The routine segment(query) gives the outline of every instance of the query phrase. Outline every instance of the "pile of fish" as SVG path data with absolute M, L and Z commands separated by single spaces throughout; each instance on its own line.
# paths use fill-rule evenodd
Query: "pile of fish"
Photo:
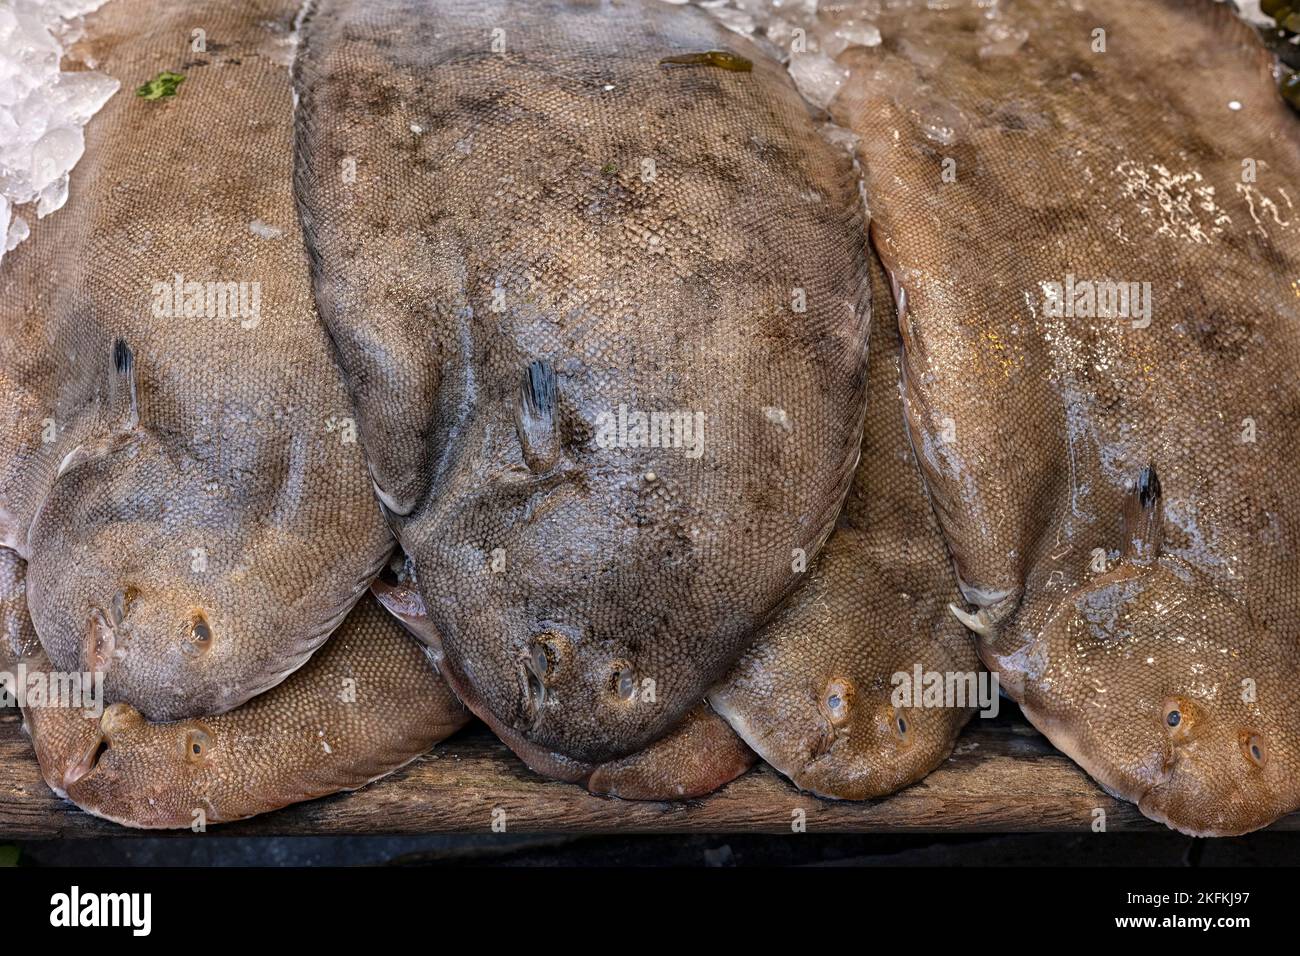
M 948 756 L 993 676 L 1031 722 L 1107 790 L 1187 834 L 1241 834 L 1300 807 L 1300 270 L 1300 136 L 1256 31 L 1212 0 L 750 0 L 701 8 L 656 0 L 313 0 L 113 0 L 89 16 L 69 59 L 121 84 L 89 123 L 64 207 L 36 224 L 0 262 L 0 660 L 49 786 L 91 813 L 134 827 L 182 827 L 233 820 L 367 783 L 417 758 L 477 716 L 536 772 L 627 800 L 704 796 L 762 760 L 819 797 L 878 798 L 920 780 Z M 76 685 L 103 709 L 58 692 Z

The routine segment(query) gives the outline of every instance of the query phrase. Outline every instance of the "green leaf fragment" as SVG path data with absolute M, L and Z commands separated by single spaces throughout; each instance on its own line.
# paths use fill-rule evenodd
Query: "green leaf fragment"
M 136 95 L 147 101 L 155 101 L 175 95 L 178 88 L 185 78 L 183 74 L 167 71 L 162 71 L 155 78 L 146 82 L 136 89 Z
M 708 65 L 735 72 L 751 72 L 753 65 L 751 61 L 737 54 L 721 50 L 711 50 L 706 52 L 674 55 L 660 59 L 660 65 L 672 64 L 689 65 Z
M 1262 12 L 1266 15 L 1272 17 L 1276 20 L 1280 21 L 1289 10 L 1292 0 L 1261 0 L 1260 7 Z
M 0 867 L 16 867 L 18 862 L 20 851 L 17 846 L 7 845 L 0 847 Z
M 1293 73 L 1288 76 L 1282 82 L 1280 86 L 1280 90 L 1283 97 L 1290 105 L 1300 111 L 1300 74 Z

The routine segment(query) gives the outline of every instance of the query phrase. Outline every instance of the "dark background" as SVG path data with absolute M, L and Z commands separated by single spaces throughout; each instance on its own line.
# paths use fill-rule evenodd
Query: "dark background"
M 890 865 L 988 866 L 992 865 L 1143 866 L 1279 866 L 1300 862 L 1300 832 L 1264 832 L 1233 839 L 1199 840 L 1171 833 L 944 835 L 835 835 L 831 834 L 674 836 L 609 836 L 559 837 L 494 834 L 424 837 L 222 837 L 218 834 L 57 840 L 0 845 L 0 862 L 10 862 L 16 847 L 18 866 L 164 865 L 169 866 L 442 866 L 446 865 L 513 866 L 591 865 L 680 866 L 812 865 L 817 866 Z

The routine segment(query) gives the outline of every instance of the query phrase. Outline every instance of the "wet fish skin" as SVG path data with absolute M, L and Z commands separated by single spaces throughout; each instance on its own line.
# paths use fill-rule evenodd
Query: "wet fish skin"
M 359 600 L 392 546 L 357 444 L 345 442 L 338 423 L 352 418 L 351 402 L 315 313 L 292 195 L 292 91 L 284 49 L 298 4 L 260 0 L 233 8 L 216 2 L 178 7 L 149 0 L 122 0 L 95 13 L 83 49 L 123 86 L 91 123 L 68 203 L 4 261 L 0 329 L 24 363 L 4 387 L 16 395 L 2 441 L 4 538 L 28 558 L 31 613 L 50 657 L 61 670 L 104 669 L 108 696 L 159 720 L 220 713 L 271 687 L 303 663 Z M 187 281 L 245 283 L 246 315 L 170 314 L 161 293 L 179 274 Z M 152 103 L 131 94 L 138 82 L 177 64 L 197 23 L 212 41 L 207 56 L 195 55 L 177 95 Z M 284 231 L 268 239 L 251 228 L 258 219 Z M 45 420 L 55 424 L 56 439 L 46 442 Z
M 1295 122 L 1277 96 L 1267 55 L 1229 9 L 1207 2 L 1089 0 L 1072 5 L 1033 1 L 1004 9 L 1005 26 L 1029 31 L 1015 56 L 983 56 L 977 10 L 930 11 L 879 24 L 889 41 L 876 51 L 850 50 L 840 61 L 856 72 L 832 112 L 859 135 L 876 245 L 904 300 L 905 402 L 918 457 L 980 634 L 979 653 L 1034 724 L 1105 787 L 1173 828 L 1196 835 L 1232 835 L 1264 826 L 1300 805 L 1300 698 L 1298 694 L 1300 570 L 1294 431 L 1300 408 L 1300 312 L 1291 284 L 1300 267 L 1300 239 L 1288 196 L 1300 170 Z M 1125 318 L 1050 314 L 1045 284 L 1070 278 L 1150 283 L 1152 308 Z M 1154 464 L 1161 493 L 1143 496 L 1140 480 Z M 1097 29 L 1105 30 L 1106 53 L 1092 51 Z M 945 158 L 956 178 L 942 179 Z
M 906 431 L 899 387 L 901 342 L 888 279 L 872 254 L 873 321 L 866 425 L 853 485 L 834 533 L 794 594 L 761 630 L 735 667 L 707 696 L 711 705 L 769 763 L 803 789 L 825 798 L 860 800 L 884 796 L 923 778 L 949 755 L 977 700 L 973 685 L 964 682 L 961 698 L 927 702 L 923 696 L 925 675 L 978 680 L 979 660 L 967 630 L 947 611 L 949 602 L 960 601 L 947 552 L 918 471 Z
M 165 829 L 230 822 L 344 790 L 355 790 L 405 765 L 465 725 L 471 717 L 437 675 L 426 652 L 372 599 L 364 599 L 310 662 L 280 685 L 224 715 L 169 723 L 149 723 L 130 705 L 112 704 L 100 717 L 90 716 L 80 707 L 30 705 L 23 714 L 43 773 L 51 788 L 90 813 L 133 828 Z M 51 671 L 24 607 L 24 562 L 6 548 L 0 554 L 0 668 L 12 673 L 21 662 L 31 674 Z
M 756 628 L 794 583 L 797 552 L 814 555 L 829 533 L 851 477 L 862 417 L 869 300 L 861 221 L 851 166 L 818 139 L 802 102 L 780 66 L 697 11 L 646 4 L 387 2 L 325 2 L 305 21 L 298 65 L 298 187 L 322 313 L 349 373 L 370 465 L 406 552 L 439 592 L 424 595 L 445 647 L 448 680 L 509 728 L 545 750 L 591 765 L 641 750 L 675 725 L 735 659 Z M 600 446 L 602 415 L 617 416 L 622 405 L 635 411 L 700 413 L 706 426 L 698 458 L 679 448 Z M 667 56 L 715 50 L 752 61 L 751 72 L 660 62 Z M 491 49 L 494 29 L 505 30 L 503 52 Z M 806 312 L 793 311 L 798 288 L 806 295 Z M 355 180 L 337 174 L 351 160 Z

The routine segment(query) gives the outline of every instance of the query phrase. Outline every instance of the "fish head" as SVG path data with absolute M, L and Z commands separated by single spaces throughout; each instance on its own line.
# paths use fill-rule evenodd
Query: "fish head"
M 950 752 L 955 734 L 954 721 L 964 722 L 965 711 L 958 712 L 942 706 L 931 707 L 923 703 L 924 688 L 918 688 L 917 699 L 898 700 L 895 685 L 856 687 L 848 677 L 829 675 L 814 701 L 825 732 L 820 737 L 802 741 L 809 759 L 791 778 L 799 787 L 816 794 L 854 799 L 867 799 L 889 794 L 924 777 L 935 766 L 936 754 Z
M 519 500 L 511 484 L 491 484 L 476 494 L 440 510 L 436 532 L 421 532 L 414 551 L 421 587 L 444 645 L 451 651 L 447 665 L 462 672 L 453 681 L 471 709 L 488 714 L 535 745 L 592 763 L 641 748 L 663 732 L 671 708 L 688 706 L 689 690 L 673 680 L 675 662 L 662 658 L 635 609 L 646 602 L 656 605 L 657 584 L 636 573 L 652 557 L 643 553 L 649 544 L 614 527 L 619 521 L 577 480 L 561 478 L 544 492 Z
M 332 629 L 331 609 L 307 604 L 305 582 L 293 570 L 314 545 L 285 534 L 272 517 L 261 512 L 266 502 L 223 498 L 193 461 L 172 454 L 146 435 L 120 442 L 63 470 L 31 526 L 29 581 L 31 615 L 56 667 L 101 674 L 107 702 L 127 701 L 156 721 L 227 711 L 289 674 Z M 278 638 L 304 631 L 316 641 L 280 647 Z
M 164 724 L 151 724 L 132 706 L 120 703 L 109 706 L 99 720 L 99 734 L 93 755 L 64 780 L 68 797 L 101 817 L 144 828 L 189 826 L 196 821 L 218 822 L 217 808 L 228 798 L 237 798 L 248 777 L 247 769 L 230 764 L 236 749 L 211 725 L 195 718 Z
M 1288 810 L 1299 763 L 1293 744 L 1300 701 L 1285 675 L 1294 672 L 1296 661 L 1277 661 L 1265 629 L 1223 591 L 1170 564 L 1153 563 L 1146 566 L 1123 565 L 1076 590 L 1055 609 L 1044 627 L 1038 652 L 1031 655 L 1043 672 L 1025 685 L 1024 709 L 1033 722 L 1107 789 L 1137 803 L 1145 814 L 1189 835 L 1236 835 L 1263 826 Z
M 941 556 L 914 571 L 903 569 L 904 560 L 891 557 L 883 567 L 876 564 L 877 541 L 856 527 L 841 524 L 801 586 L 764 627 L 725 680 L 710 690 L 708 701 L 765 760 L 803 789 L 822 797 L 859 800 L 882 797 L 922 778 L 951 752 L 956 736 L 991 683 L 978 670 L 973 649 L 961 626 L 947 614 L 940 599 L 951 588 Z M 863 458 L 881 479 L 889 458 Z
M 770 647 L 751 648 L 724 684 L 710 691 L 709 702 L 746 741 L 801 789 L 831 799 L 871 799 L 887 795 L 924 777 L 951 748 L 956 732 L 968 712 L 924 705 L 921 699 L 897 700 L 894 687 L 880 679 L 861 685 L 848 674 L 864 670 L 855 660 L 828 669 L 814 665 L 815 673 L 788 686 L 772 685 L 766 675 L 779 663 Z
M 585 763 L 601 763 L 646 748 L 702 701 L 709 684 L 766 607 L 727 593 L 745 595 L 747 583 L 792 577 L 785 551 L 755 560 L 742 581 L 716 571 L 731 551 L 740 550 L 735 531 L 710 528 L 710 514 L 725 511 L 722 482 L 693 499 L 700 467 L 688 456 L 645 447 L 602 447 L 582 435 L 593 417 L 580 410 L 608 405 L 603 396 L 569 404 L 545 362 L 528 368 L 517 408 L 507 402 L 462 430 L 454 463 L 438 482 L 445 490 L 400 529 L 399 536 L 413 560 L 431 624 L 440 636 L 452 682 L 468 706 L 537 746 Z

